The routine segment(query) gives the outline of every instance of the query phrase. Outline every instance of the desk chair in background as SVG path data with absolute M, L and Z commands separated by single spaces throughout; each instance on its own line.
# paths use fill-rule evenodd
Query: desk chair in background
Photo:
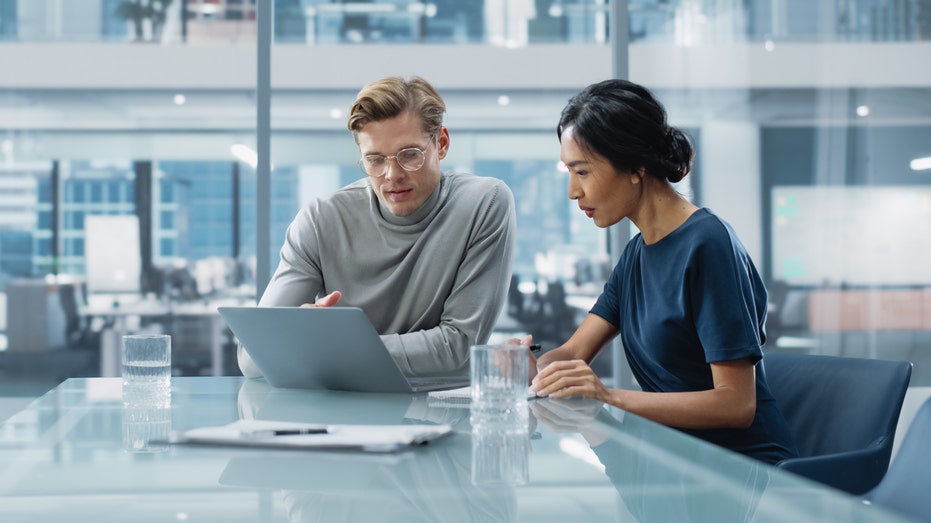
M 801 456 L 777 463 L 778 467 L 853 494 L 863 494 L 879 484 L 889 465 L 897 423 L 912 371 L 911 362 L 787 353 L 766 353 L 763 363 L 767 381 L 780 409 L 787 420 Z
M 782 317 L 787 299 L 789 288 L 787 283 L 783 280 L 773 280 L 767 284 L 769 307 L 765 325 L 767 336 L 767 346 L 776 346 L 779 338 L 783 333 L 783 324 Z
M 84 287 L 75 285 L 59 285 L 59 292 L 62 308 L 64 312 L 66 321 L 65 330 L 66 347 L 70 349 L 89 350 L 96 352 L 100 342 L 100 330 L 93 328 L 89 319 L 81 316 L 80 309 L 81 305 L 86 302 Z
M 551 348 L 564 342 L 575 332 L 574 314 L 566 301 L 567 295 L 564 284 L 560 281 L 547 282 L 543 285 L 538 284 L 535 291 L 529 297 L 525 297 L 520 289 L 520 284 L 518 276 L 512 274 L 507 297 L 507 314 L 517 322 L 524 331 L 534 336 L 534 341 L 543 343 L 545 348 Z M 545 288 L 542 293 L 541 287 Z
M 866 499 L 872 503 L 922 521 L 931 521 L 931 466 L 931 452 L 929 448 L 931 441 L 931 399 L 927 399 L 922 405 L 911 423 L 897 454 L 885 476 L 876 488 L 867 493 Z

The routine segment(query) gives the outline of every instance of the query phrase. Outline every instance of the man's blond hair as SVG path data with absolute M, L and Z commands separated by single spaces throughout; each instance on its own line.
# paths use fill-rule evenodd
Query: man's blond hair
M 446 107 L 442 98 L 429 82 L 417 76 L 407 77 L 393 76 L 377 80 L 364 86 L 358 94 L 349 111 L 348 126 L 355 139 L 363 126 L 370 122 L 390 119 L 408 111 L 419 115 L 424 132 L 433 138 L 443 126 L 443 119 Z

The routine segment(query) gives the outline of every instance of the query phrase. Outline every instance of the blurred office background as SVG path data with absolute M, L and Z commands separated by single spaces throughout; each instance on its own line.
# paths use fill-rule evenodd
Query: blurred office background
M 502 178 L 514 190 L 518 214 L 518 247 L 509 299 L 495 336 L 531 333 L 548 348 L 566 338 L 593 302 L 632 230 L 626 222 L 607 231 L 597 229 L 566 196 L 567 174 L 560 164 L 554 128 L 566 99 L 589 83 L 621 75 L 652 88 L 666 104 L 673 124 L 688 130 L 697 145 L 698 163 L 679 189 L 733 224 L 771 288 L 768 350 L 911 360 L 916 392 L 931 383 L 931 188 L 931 0 L 433 0 L 271 0 L 270 53 L 264 55 L 256 0 L 0 0 L 0 343 L 0 396 L 28 400 L 69 376 L 115 375 L 114 348 L 122 332 L 155 331 L 172 334 L 176 375 L 237 374 L 232 340 L 212 311 L 221 303 L 251 303 L 275 266 L 287 224 L 301 206 L 360 177 L 357 150 L 345 126 L 346 111 L 361 85 L 388 74 L 422 74 L 446 97 L 452 146 L 444 167 Z M 600 374 L 624 382 L 626 369 L 614 348 L 595 361 Z M 269 143 L 271 175 L 263 180 L 256 150 Z M 270 90 L 262 91 L 260 71 L 269 70 Z M 256 124 L 268 117 L 269 132 Z

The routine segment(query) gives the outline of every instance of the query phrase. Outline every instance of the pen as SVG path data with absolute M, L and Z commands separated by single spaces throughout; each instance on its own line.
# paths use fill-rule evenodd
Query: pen
M 242 435 L 250 437 L 268 437 L 290 435 L 321 434 L 327 434 L 329 430 L 325 427 L 310 427 L 308 428 L 282 429 L 262 429 L 247 431 L 243 431 Z
M 542 345 L 538 343 L 534 343 L 529 346 L 529 348 L 534 355 L 539 355 L 542 350 Z

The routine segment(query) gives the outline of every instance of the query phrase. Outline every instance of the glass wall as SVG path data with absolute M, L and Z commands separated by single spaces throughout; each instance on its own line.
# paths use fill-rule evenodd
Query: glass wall
M 0 50 L 11 71 L 0 82 L 0 269 L 4 286 L 49 278 L 47 285 L 70 285 L 85 278 L 85 222 L 88 215 L 135 215 L 140 221 L 142 292 L 161 302 L 184 303 L 234 296 L 254 299 L 256 253 L 267 248 L 273 270 L 287 224 L 301 206 L 359 178 L 356 148 L 345 126 L 346 110 L 362 84 L 388 74 L 420 74 L 435 84 L 447 100 L 452 146 L 443 168 L 502 178 L 515 193 L 518 214 L 517 301 L 500 317 L 499 336 L 528 331 L 551 346 L 563 341 L 591 304 L 615 260 L 609 254 L 624 234 L 596 229 L 566 197 L 567 175 L 560 166 L 554 127 L 564 102 L 585 85 L 613 75 L 607 0 L 445 1 L 273 1 L 270 228 L 256 231 L 256 3 L 249 0 L 140 1 L 150 9 L 137 12 L 121 0 L 0 0 Z M 680 190 L 733 224 L 771 288 L 770 349 L 912 360 L 916 363 L 913 384 L 928 385 L 931 369 L 922 351 L 931 336 L 931 290 L 920 260 L 931 248 L 926 240 L 931 176 L 914 159 L 931 156 L 931 83 L 921 71 L 931 33 L 931 6 L 923 0 L 770 1 L 630 0 L 628 49 L 630 78 L 651 87 L 667 105 L 672 123 L 688 130 L 698 147 L 698 163 Z M 22 352 L 8 323 L 7 353 Z M 45 344 L 65 351 L 72 331 Z M 99 334 L 105 326 L 82 317 L 91 334 Z M 193 363 L 183 372 L 207 372 Z

